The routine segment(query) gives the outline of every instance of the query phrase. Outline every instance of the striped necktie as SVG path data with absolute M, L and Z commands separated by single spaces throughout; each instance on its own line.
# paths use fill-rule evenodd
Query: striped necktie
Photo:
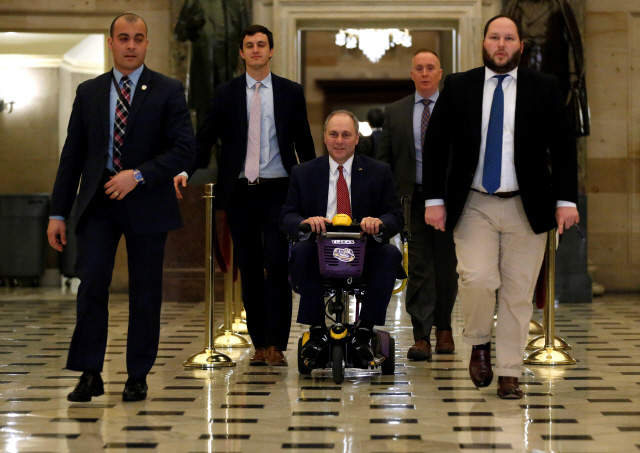
M 115 114 L 113 149 L 113 168 L 116 173 L 118 173 L 122 170 L 121 155 L 121 149 L 123 142 L 129 110 L 131 89 L 129 84 L 130 80 L 128 76 L 123 76 L 121 79 L 122 87 L 121 92 L 126 101 L 126 105 L 122 101 L 120 96 L 118 96 Z

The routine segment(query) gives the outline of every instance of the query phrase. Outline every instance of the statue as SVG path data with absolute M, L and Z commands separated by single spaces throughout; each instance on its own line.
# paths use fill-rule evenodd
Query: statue
M 239 50 L 237 42 L 240 32 L 250 24 L 248 0 L 185 0 L 175 28 L 175 36 L 178 41 L 191 41 L 190 67 L 187 81 L 187 93 L 189 108 L 196 111 L 196 122 L 198 126 L 202 123 L 210 104 L 215 87 L 222 83 L 230 80 L 238 74 Z
M 510 16 L 520 25 L 523 35 L 524 47 L 521 64 L 544 73 L 554 75 L 559 79 L 561 92 L 567 100 L 567 107 L 577 136 L 587 136 L 590 132 L 590 122 L 585 79 L 584 54 L 580 31 L 574 11 L 567 0 L 506 0 L 503 4 L 503 14 Z M 570 61 L 570 53 L 573 57 L 573 66 Z

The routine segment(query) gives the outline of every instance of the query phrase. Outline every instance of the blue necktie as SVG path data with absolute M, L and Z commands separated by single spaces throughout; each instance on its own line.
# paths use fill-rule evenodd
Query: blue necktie
M 486 189 L 488 193 L 492 194 L 501 186 L 501 174 L 502 156 L 503 134 L 504 100 L 504 95 L 502 87 L 502 83 L 507 74 L 494 76 L 498 81 L 493 97 L 490 113 L 489 123 L 487 133 L 486 145 L 484 161 L 482 185 Z

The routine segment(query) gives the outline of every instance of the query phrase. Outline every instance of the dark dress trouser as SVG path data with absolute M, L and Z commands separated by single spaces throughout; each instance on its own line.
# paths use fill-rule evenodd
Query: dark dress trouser
M 162 295 L 162 280 L 164 253 L 167 233 L 143 234 L 134 234 L 123 202 L 109 199 L 104 193 L 102 182 L 84 214 L 76 231 L 78 252 L 75 271 L 80 279 L 77 300 L 77 324 L 73 334 L 66 367 L 75 371 L 102 371 L 108 335 L 108 308 L 109 292 L 118 244 L 123 234 L 125 238 L 128 258 L 129 282 L 129 317 L 126 358 L 128 376 L 136 378 L 145 378 L 155 361 L 158 349 Z
M 408 244 L 409 254 L 409 268 L 405 307 L 411 318 L 413 329 L 414 341 L 424 338 L 429 338 L 433 325 L 438 329 L 450 329 L 451 315 L 457 293 L 457 284 L 458 276 L 456 272 L 457 262 L 452 232 L 435 230 L 432 226 L 426 224 L 424 219 L 425 205 L 425 199 L 420 186 L 416 186 L 412 199 L 411 210 L 411 239 Z
M 247 328 L 255 348 L 275 346 L 286 351 L 291 326 L 292 308 L 292 293 L 288 281 L 287 267 L 288 247 L 286 235 L 279 230 L 280 213 L 287 196 L 289 177 L 272 179 L 257 185 L 248 186 L 246 179 L 239 179 L 236 183 L 228 203 L 225 209 L 234 246 L 234 258 L 240 271 L 243 300 L 247 318 Z
M 363 274 L 367 286 L 360 314 L 360 319 L 371 322 L 375 325 L 384 325 L 387 309 L 402 259 L 402 253 L 394 245 L 377 243 L 373 238 L 369 237 L 365 251 L 365 258 Z M 293 280 L 296 284 L 300 292 L 300 303 L 298 315 L 298 322 L 303 324 L 316 325 L 323 325 L 325 321 L 323 279 L 320 274 L 317 243 L 312 240 L 305 240 L 297 243 L 292 249 L 290 266 Z

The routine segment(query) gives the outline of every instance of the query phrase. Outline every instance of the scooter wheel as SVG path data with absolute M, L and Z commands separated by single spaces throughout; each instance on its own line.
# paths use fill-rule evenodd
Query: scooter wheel
M 392 338 L 390 338 L 389 349 L 389 357 L 385 357 L 384 361 L 381 365 L 381 371 L 383 375 L 393 375 L 395 372 L 395 340 Z
M 306 365 L 305 364 L 301 354 L 303 345 L 302 344 L 302 338 L 299 338 L 298 343 L 297 360 L 298 358 L 298 370 L 300 374 L 306 375 L 310 374 L 312 370 Z
M 342 345 L 336 344 L 332 346 L 332 367 L 333 379 L 336 384 L 341 384 L 344 380 L 343 355 L 343 350 Z

